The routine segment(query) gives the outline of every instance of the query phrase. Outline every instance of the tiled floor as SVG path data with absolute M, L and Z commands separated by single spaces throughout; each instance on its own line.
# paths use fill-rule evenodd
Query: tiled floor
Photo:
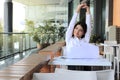
M 0 63 L 0 70 L 5 68 L 11 65 L 24 58 L 25 57 L 26 57 L 34 53 L 37 53 L 38 51 L 38 49 L 31 49 L 33 50 L 29 50 L 19 54 L 17 54 L 13 57 L 7 58 L 9 59 L 1 60 Z

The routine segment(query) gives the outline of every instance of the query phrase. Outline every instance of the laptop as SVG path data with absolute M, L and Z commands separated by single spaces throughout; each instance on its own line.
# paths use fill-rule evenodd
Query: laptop
M 99 51 L 99 47 L 92 44 L 84 44 L 86 45 L 82 45 L 78 47 L 77 46 L 73 48 L 72 47 L 69 51 L 65 51 L 68 53 L 63 57 L 68 58 L 100 58 Z

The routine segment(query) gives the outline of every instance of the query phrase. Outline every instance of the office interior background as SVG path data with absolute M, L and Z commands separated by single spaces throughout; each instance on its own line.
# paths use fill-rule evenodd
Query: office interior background
M 32 50 L 30 49 L 36 48 L 36 43 L 31 37 L 29 33 L 30 32 L 26 25 L 28 25 L 26 23 L 27 21 L 32 23 L 34 26 L 31 27 L 36 28 L 40 26 L 45 26 L 44 21 L 48 21 L 50 22 L 52 26 L 56 26 L 57 28 L 62 27 L 67 28 L 70 21 L 74 13 L 77 6 L 82 0 L 0 0 L 0 57 L 1 61 L 9 57 L 14 56 L 14 55 L 22 52 L 22 53 L 27 50 Z M 120 28 L 120 11 L 118 7 L 120 3 L 120 1 L 118 0 L 88 0 L 90 7 L 92 18 L 92 34 L 98 35 L 102 42 L 105 40 L 117 40 L 118 43 L 120 43 L 120 31 L 119 26 Z M 85 10 L 83 10 L 80 13 L 80 17 L 79 15 L 78 20 L 82 20 L 85 17 L 84 12 L 85 14 Z M 12 33 L 12 37 L 11 39 L 11 35 Z M 61 39 L 64 40 L 64 39 L 65 38 Z M 57 38 L 56 42 L 58 40 Z

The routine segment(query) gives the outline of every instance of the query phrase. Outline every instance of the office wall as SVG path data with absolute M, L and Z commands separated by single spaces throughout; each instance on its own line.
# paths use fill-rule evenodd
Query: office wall
M 67 13 L 68 9 L 67 11 L 68 8 L 65 6 L 50 5 L 43 5 L 39 6 L 26 6 L 25 9 L 25 15 L 26 19 L 31 20 L 32 20 L 36 23 L 41 23 L 45 20 L 51 20 L 49 19 L 60 20 L 58 19 L 62 20 L 67 23 L 68 21 L 68 15 L 67 17 L 68 11 Z

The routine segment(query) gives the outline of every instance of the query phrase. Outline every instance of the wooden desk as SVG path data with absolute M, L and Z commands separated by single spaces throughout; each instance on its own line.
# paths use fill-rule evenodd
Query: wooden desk
M 18 65 L 12 65 L 8 67 L 4 70 L 8 70 L 17 71 L 27 71 L 31 70 L 34 66 L 23 66 L 25 65 L 21 66 L 23 65 L 19 66 L 20 65 L 16 66 Z
M 15 77 L 0 77 L 0 80 L 23 80 L 21 78 Z
M 66 44 L 63 42 L 58 42 L 45 48 L 39 51 L 40 54 L 50 54 L 51 55 L 51 59 L 57 56 L 60 56 L 61 55 L 61 51 L 62 47 Z
M 94 59 L 82 59 L 84 58 L 78 59 L 70 59 L 64 58 L 60 56 L 61 57 L 57 57 L 53 59 L 49 62 L 49 65 L 68 65 L 81 66 L 106 66 L 111 67 L 112 65 L 112 63 L 106 59 L 102 58 Z
M 39 64 L 45 64 L 42 62 L 48 61 L 50 58 L 50 56 L 45 54 L 33 54 L 29 56 L 14 64 L 15 65 L 31 65 L 35 66 Z
M 58 42 L 45 48 L 39 51 L 39 54 L 47 54 L 51 56 L 51 60 L 52 59 L 57 56 L 60 56 L 61 54 L 61 50 L 62 48 L 65 44 L 65 42 Z M 49 67 L 47 66 L 43 67 L 43 68 L 41 72 L 44 72 L 45 70 L 45 72 L 49 70 L 47 70 Z M 54 66 L 50 66 L 50 68 L 50 72 L 54 72 Z
M 5 79 L 9 80 L 8 77 L 12 80 L 15 80 L 13 79 L 18 80 L 31 80 L 34 72 L 39 72 L 41 67 L 43 66 L 48 63 L 48 62 L 50 58 L 50 56 L 45 54 L 33 54 L 29 56 L 16 63 L 11 66 L 8 67 L 0 71 L 0 80 L 5 80 L 3 79 L 7 80 Z
M 23 80 L 23 75 L 24 77 L 25 72 L 19 71 L 21 72 L 11 71 L 2 70 L 1 72 L 0 70 L 0 80 L 8 80 L 12 79 L 10 80 L 15 80 L 13 79 L 18 80 Z M 9 79 L 9 78 L 10 78 L 10 79 Z
M 51 55 L 51 59 L 55 57 L 55 56 L 59 56 L 61 53 L 60 54 L 61 50 L 60 52 L 61 48 L 62 47 L 60 47 L 56 44 L 49 46 L 39 51 L 39 54 L 50 54 Z

